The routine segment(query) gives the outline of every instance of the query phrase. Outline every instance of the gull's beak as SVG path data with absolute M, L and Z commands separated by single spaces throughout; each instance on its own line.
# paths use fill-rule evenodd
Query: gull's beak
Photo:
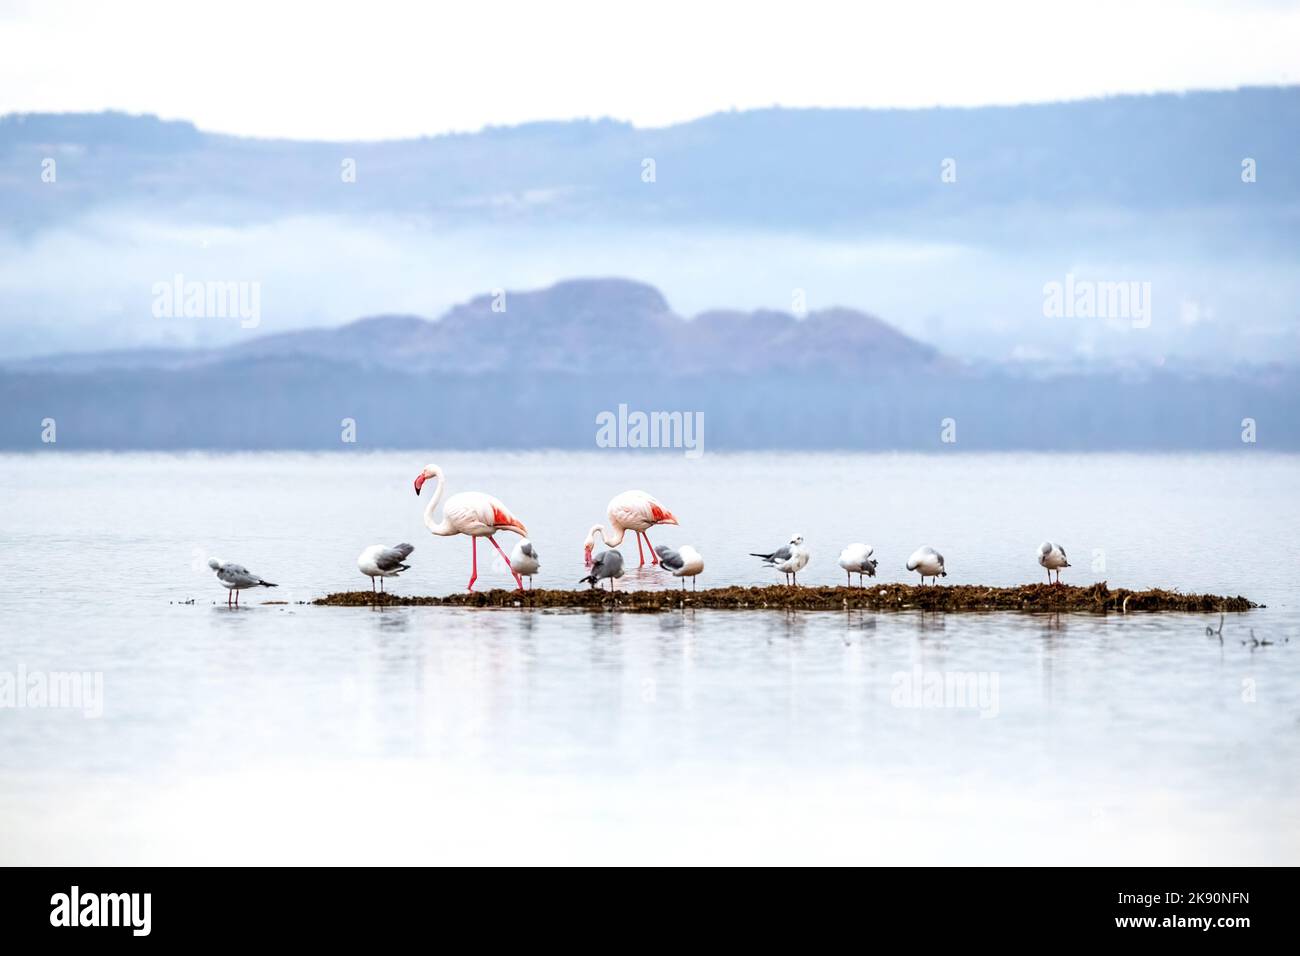
M 417 496 L 420 494 L 422 487 L 426 480 L 426 476 L 422 473 L 414 480 L 414 489 Z

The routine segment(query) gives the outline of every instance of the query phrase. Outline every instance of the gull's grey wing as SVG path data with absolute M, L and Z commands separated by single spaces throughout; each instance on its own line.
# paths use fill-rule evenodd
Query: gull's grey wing
M 375 564 L 378 569 L 385 572 L 407 569 L 403 562 L 415 550 L 412 545 L 404 543 L 382 551 L 375 557 Z
M 623 558 L 620 552 L 613 549 L 609 549 L 596 556 L 591 565 L 590 574 L 580 580 L 580 582 L 591 583 L 594 587 L 596 582 L 604 579 L 621 577 L 623 572 Z
M 684 566 L 685 562 L 679 552 L 665 545 L 656 546 L 655 550 L 659 557 L 663 566 L 671 570 L 678 570 Z
M 262 583 L 260 578 L 250 573 L 245 567 L 230 562 L 221 566 L 217 573 L 218 578 L 224 583 L 246 587 L 252 587 Z
M 765 554 L 761 553 L 749 553 L 753 556 L 759 557 L 769 563 L 787 560 L 792 556 L 791 545 L 788 544 L 773 552 Z
M 537 553 L 532 544 L 531 540 L 521 545 L 521 552 L 528 557 L 536 559 L 537 557 Z

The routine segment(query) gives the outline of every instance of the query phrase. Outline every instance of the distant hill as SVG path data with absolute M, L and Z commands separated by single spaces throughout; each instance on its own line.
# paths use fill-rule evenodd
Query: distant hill
M 57 356 L 10 364 L 15 368 L 79 371 L 116 367 L 175 369 L 240 361 L 308 359 L 390 369 L 410 373 L 500 373 L 524 370 L 533 375 L 560 373 L 601 375 L 637 369 L 657 375 L 713 374 L 723 370 L 748 374 L 817 371 L 850 374 L 930 367 L 940 362 L 936 350 L 907 337 L 875 317 L 848 309 L 817 310 L 800 319 L 782 312 L 707 312 L 689 320 L 676 315 L 658 290 L 645 284 L 622 279 L 568 280 L 542 290 L 506 293 L 500 300 L 486 294 L 454 308 L 435 322 L 414 316 L 380 316 L 361 319 L 335 329 L 307 330 L 263 336 L 245 344 L 214 350 L 145 350 Z
M 231 222 L 301 213 L 394 211 L 450 224 L 534 221 L 695 225 L 709 223 L 755 228 L 848 228 L 888 223 L 912 229 L 947 222 L 959 235 L 971 232 L 961 221 L 974 210 L 996 208 L 1171 210 L 1215 207 L 1218 214 L 1281 211 L 1300 197 L 1300 86 L 1108 98 L 1064 103 L 972 108 L 898 109 L 770 109 L 718 114 L 664 128 L 640 128 L 610 120 L 550 122 L 401 141 L 333 143 L 246 139 L 202 132 L 188 123 L 117 114 L 16 114 L 0 117 L 0 193 L 10 225 L 37 230 L 104 204 L 188 210 L 199 205 Z M 45 155 L 57 158 L 76 188 L 53 193 L 31 172 Z M 1244 156 L 1255 158 L 1268 189 L 1242 190 L 1236 173 Z M 342 159 L 356 160 L 356 182 L 340 189 Z M 958 189 L 940 179 L 940 163 L 955 160 Z M 653 189 L 643 179 L 643 160 L 655 160 Z M 1285 215 L 1294 236 L 1294 215 Z
M 149 313 L 153 284 L 183 274 L 187 279 L 257 282 L 264 296 L 263 334 L 340 325 L 360 315 L 440 314 L 492 287 L 539 287 L 573 275 L 632 275 L 651 282 L 691 315 L 719 307 L 791 309 L 799 289 L 814 312 L 845 302 L 866 303 L 909 337 L 964 359 L 1159 365 L 1165 359 L 1230 367 L 1278 361 L 1300 364 L 1300 268 L 1300 86 L 976 108 L 890 109 L 770 109 L 724 113 L 657 129 L 606 120 L 552 122 L 388 142 L 302 142 L 216 135 L 184 122 L 118 113 L 0 116 L 0 359 L 107 349 L 221 347 L 248 339 L 235 322 L 158 320 Z M 1095 322 L 1045 321 L 1042 288 L 1069 274 L 1097 281 L 1149 281 L 1152 323 L 1137 335 Z M 728 337 L 730 318 L 704 314 L 697 338 Z M 390 322 L 346 334 L 405 336 Z M 734 342 L 736 363 L 745 362 L 748 342 Z M 814 337 L 801 337 L 792 347 L 819 349 Z
M 706 448 L 1053 448 L 1241 448 L 1241 418 L 1256 418 L 1267 448 L 1300 448 L 1300 416 L 1293 399 L 1300 381 L 1291 370 L 1257 371 L 1250 379 L 1197 377 L 1169 372 L 1042 376 L 966 365 L 910 338 L 875 317 L 841 307 L 800 317 L 778 312 L 711 311 L 689 319 L 678 316 L 655 288 L 621 278 L 567 280 L 545 289 L 474 298 L 434 321 L 412 316 L 373 316 L 338 328 L 269 335 L 223 349 L 130 351 L 57 356 L 0 365 L 0 448 L 39 449 L 42 420 L 57 421 L 58 448 L 340 448 L 344 418 L 356 422 L 356 447 L 593 447 L 597 415 L 619 409 L 704 414 Z M 942 441 L 944 419 L 956 422 L 956 444 Z

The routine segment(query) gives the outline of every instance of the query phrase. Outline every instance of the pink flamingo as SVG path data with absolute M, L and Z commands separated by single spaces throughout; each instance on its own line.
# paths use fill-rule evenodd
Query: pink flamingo
M 434 514 L 445 488 L 446 481 L 439 466 L 430 464 L 414 480 L 415 492 L 418 496 L 424 483 L 430 479 L 438 479 L 437 489 L 426 507 L 423 517 L 426 526 L 434 535 L 447 536 L 462 534 L 470 536 L 472 543 L 472 573 L 467 589 L 472 592 L 477 576 L 477 538 L 486 537 L 510 568 L 510 560 L 492 536 L 499 531 L 509 531 L 523 536 L 527 536 L 527 528 L 499 499 L 480 492 L 460 492 L 448 498 L 443 509 L 443 518 L 441 522 L 435 520 Z M 518 589 L 522 590 L 522 579 L 512 570 Z
M 645 532 L 651 527 L 662 524 L 678 525 L 677 518 L 652 496 L 640 490 L 630 490 L 616 496 L 609 502 L 607 513 L 610 531 L 597 524 L 592 527 L 584 542 L 584 558 L 586 566 L 592 566 L 592 553 L 596 535 L 600 534 L 607 548 L 617 548 L 621 543 L 627 530 L 633 530 L 636 534 L 641 567 L 645 565 L 645 555 L 642 549 L 642 537 L 650 549 L 651 563 L 657 565 L 660 561 Z

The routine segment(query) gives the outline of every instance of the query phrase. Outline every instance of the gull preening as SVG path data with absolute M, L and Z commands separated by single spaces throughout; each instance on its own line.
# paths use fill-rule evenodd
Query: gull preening
M 375 593 L 375 580 L 379 578 L 379 592 L 383 593 L 383 579 L 390 576 L 394 577 L 399 576 L 401 572 L 410 569 L 404 562 L 414 550 L 413 544 L 402 543 L 390 548 L 380 545 L 372 545 L 364 549 L 357 558 L 357 564 L 361 573 L 370 577 L 372 585 L 372 594 Z
M 921 575 L 921 583 L 925 584 L 925 577 L 934 577 L 936 585 L 938 576 L 946 576 L 944 557 L 933 548 L 926 545 L 917 549 L 909 558 L 907 564 L 907 571 L 918 571 Z
M 590 574 L 579 580 L 579 583 L 589 583 L 594 590 L 600 580 L 609 580 L 611 593 L 615 589 L 614 580 L 623 576 L 624 572 L 624 563 L 620 551 L 609 549 L 597 555 L 591 563 Z
M 208 566 L 216 572 L 219 582 L 228 589 L 228 606 L 231 606 L 231 597 L 234 596 L 234 606 L 238 607 L 238 591 L 254 587 L 278 587 L 278 585 L 264 580 L 259 576 L 251 573 L 243 566 L 227 562 L 222 562 L 214 558 L 208 561 Z
M 1038 563 L 1047 570 L 1048 584 L 1052 583 L 1051 572 L 1056 569 L 1056 584 L 1060 586 L 1060 569 L 1071 566 L 1068 561 L 1064 548 L 1058 544 L 1045 540 L 1040 546 L 1038 553 Z
M 678 525 L 677 518 L 656 499 L 644 491 L 630 490 L 615 496 L 607 506 L 608 531 L 597 524 L 592 527 L 584 542 L 584 560 L 588 568 L 592 566 L 592 552 L 596 534 L 600 535 L 604 544 L 611 549 L 621 545 L 627 529 L 636 533 L 641 566 L 645 565 L 645 555 L 642 549 L 642 538 L 650 549 L 652 564 L 658 564 L 659 559 L 645 532 L 651 527 L 662 524 Z
M 415 494 L 419 495 L 426 480 L 437 479 L 437 488 L 424 512 L 423 521 L 431 533 L 441 536 L 468 535 L 472 543 L 472 571 L 467 590 L 472 592 L 477 576 L 477 539 L 485 536 L 509 567 L 510 561 L 493 536 L 500 531 L 508 531 L 526 537 L 528 532 L 523 523 L 511 513 L 501 501 L 492 496 L 479 492 L 460 492 L 448 498 L 443 509 L 443 520 L 435 521 L 434 513 L 445 489 L 446 481 L 440 466 L 429 464 L 414 481 Z M 522 591 L 522 579 L 512 571 L 518 589 Z
M 846 571 L 849 586 L 851 586 L 851 573 L 859 573 L 860 586 L 863 582 L 863 575 L 875 577 L 878 561 L 872 557 L 874 552 L 872 547 L 863 543 L 852 543 L 845 547 L 840 554 L 838 561 L 839 566 Z
M 803 536 L 795 532 L 791 537 L 788 544 L 770 553 L 749 553 L 753 556 L 762 558 L 766 564 L 773 567 L 787 576 L 787 585 L 792 577 L 795 585 L 797 585 L 797 573 L 807 565 L 810 559 L 810 552 L 803 547 Z
M 696 578 L 704 569 L 703 558 L 696 549 L 689 545 L 683 545 L 680 549 L 676 550 L 662 544 L 655 549 L 659 558 L 662 567 L 671 571 L 674 576 L 682 579 L 682 586 L 685 590 L 685 577 L 692 577 L 692 589 L 696 589 Z
M 514 546 L 510 559 L 510 566 L 515 575 L 529 578 L 529 587 L 532 588 L 532 579 L 540 567 L 539 555 L 530 539 L 524 538 Z

